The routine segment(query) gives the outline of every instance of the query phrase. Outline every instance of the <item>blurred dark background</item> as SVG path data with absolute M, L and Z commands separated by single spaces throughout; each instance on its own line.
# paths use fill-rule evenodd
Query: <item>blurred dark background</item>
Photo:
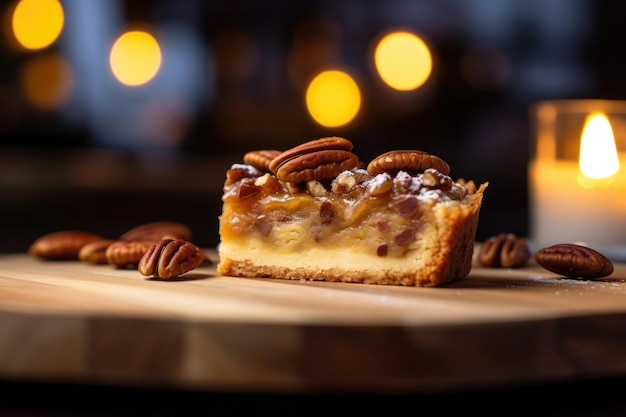
M 61 2 L 65 19 L 60 36 L 49 46 L 33 50 L 17 45 L 10 24 L 17 2 L 1 2 L 0 85 L 0 252 L 22 252 L 39 235 L 58 230 L 83 228 L 112 238 L 139 224 L 159 220 L 181 221 L 193 228 L 196 244 L 212 248 L 218 241 L 217 227 L 224 171 L 248 150 L 264 148 L 286 149 L 304 141 L 330 135 L 344 136 L 353 142 L 362 161 L 396 148 L 420 149 L 439 155 L 452 166 L 452 176 L 491 183 L 484 200 L 477 240 L 505 231 L 525 236 L 528 232 L 526 171 L 530 136 L 529 106 L 539 100 L 573 98 L 626 99 L 626 58 L 623 52 L 625 3 L 617 0 L 372 0 L 312 1 L 267 0 L 262 2 L 238 0 L 70 0 Z M 431 48 L 433 71 L 424 85 L 412 91 L 395 91 L 382 82 L 373 64 L 373 47 L 383 33 L 401 29 L 419 34 Z M 343 126 L 323 127 L 307 111 L 305 88 L 315 74 L 335 67 L 349 73 L 360 87 L 361 105 L 355 118 Z M 108 63 L 112 43 L 123 31 L 133 27 L 149 27 L 161 46 L 162 62 L 158 74 L 146 84 L 129 88 L 116 80 Z

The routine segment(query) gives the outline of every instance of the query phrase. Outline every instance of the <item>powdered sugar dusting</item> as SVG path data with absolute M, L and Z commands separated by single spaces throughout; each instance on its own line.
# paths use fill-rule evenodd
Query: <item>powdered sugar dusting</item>
M 256 168 L 250 165 L 241 163 L 236 163 L 232 164 L 231 169 L 235 169 L 242 170 L 246 171 L 250 176 L 251 177 L 256 177 L 261 175 L 261 172 Z
M 596 285 L 609 286 L 622 287 L 625 281 L 622 280 L 618 281 L 605 281 L 586 279 L 581 278 L 579 279 L 562 277 L 548 278 L 544 276 L 531 276 L 529 280 L 542 282 L 547 283 L 551 283 L 573 285 Z
M 377 175 L 368 181 L 367 187 L 370 192 L 379 187 L 386 182 L 391 181 L 391 176 L 387 173 L 382 173 Z
M 418 198 L 423 199 L 441 199 L 447 201 L 451 200 L 450 199 L 450 198 L 442 194 L 441 190 L 437 190 L 422 188 L 418 197 Z
M 596 291 L 616 291 L 622 293 L 626 291 L 626 287 L 623 286 L 626 280 L 612 281 L 601 281 L 595 280 L 560 277 L 550 278 L 535 276 L 530 278 L 531 281 L 555 288 L 555 295 L 570 295 L 575 294 L 583 296 L 597 296 Z

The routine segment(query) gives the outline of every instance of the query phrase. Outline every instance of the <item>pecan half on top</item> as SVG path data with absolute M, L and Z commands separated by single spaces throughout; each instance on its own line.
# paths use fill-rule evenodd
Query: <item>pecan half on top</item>
M 549 271 L 565 276 L 575 278 L 600 278 L 605 277 L 613 273 L 614 267 L 610 259 L 601 253 L 595 250 L 585 246 L 573 244 L 556 244 L 549 247 L 540 249 L 535 255 L 535 259 L 538 264 Z
M 342 172 L 356 167 L 359 162 L 358 157 L 352 153 L 352 143 L 346 139 L 338 137 L 328 137 L 307 142 L 285 151 L 280 154 L 271 161 L 269 167 L 279 180 L 287 182 L 298 183 L 310 181 L 334 178 Z
M 450 175 L 450 167 L 444 160 L 436 156 L 423 151 L 415 150 L 394 150 L 382 154 L 373 159 L 367 166 L 367 171 L 373 175 L 377 175 L 386 172 L 394 174 L 400 171 L 405 171 L 414 175 L 422 172 L 429 168 L 433 168 L 445 175 Z
M 478 256 L 478 261 L 480 265 L 487 267 L 515 268 L 524 266 L 530 258 L 531 254 L 526 239 L 522 238 L 518 238 L 515 234 L 509 233 L 502 233 L 491 237 L 484 241 L 480 249 Z
M 164 239 L 151 247 L 144 255 L 138 265 L 138 269 L 141 274 L 145 276 L 152 276 L 160 278 L 174 278 L 190 271 L 199 266 L 205 260 L 205 255 L 201 250 L 191 243 L 181 239 Z
M 282 153 L 278 150 L 257 150 L 255 151 L 251 151 L 246 153 L 243 158 L 244 163 L 252 166 L 264 172 L 270 172 L 270 164 L 272 160 Z

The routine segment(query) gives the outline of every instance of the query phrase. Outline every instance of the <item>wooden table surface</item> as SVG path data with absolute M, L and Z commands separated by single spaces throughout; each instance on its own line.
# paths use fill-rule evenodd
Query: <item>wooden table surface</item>
M 25 254 L 0 255 L 0 379 L 75 382 L 220 390 L 315 392 L 321 390 L 396 392 L 443 392 L 460 388 L 506 386 L 601 377 L 626 376 L 626 264 L 616 264 L 615 273 L 604 279 L 590 281 L 562 278 L 533 264 L 519 269 L 490 269 L 475 266 L 467 278 L 439 288 L 421 288 L 264 279 L 248 279 L 219 276 L 215 270 L 216 252 L 207 249 L 211 262 L 173 281 L 143 277 L 135 270 L 71 261 L 42 262 Z

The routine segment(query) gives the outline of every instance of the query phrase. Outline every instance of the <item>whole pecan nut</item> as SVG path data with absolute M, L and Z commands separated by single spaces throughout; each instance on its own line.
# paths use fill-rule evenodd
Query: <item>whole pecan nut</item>
M 449 175 L 450 171 L 449 165 L 442 159 L 436 156 L 420 150 L 394 150 L 382 154 L 373 159 L 367 166 L 367 171 L 373 175 L 377 175 L 386 172 L 394 174 L 401 170 L 413 174 L 424 172 L 427 168 L 433 168 L 445 175 Z
M 258 150 L 256 151 L 252 151 L 245 153 L 243 159 L 244 163 L 252 166 L 264 172 L 270 172 L 270 164 L 272 160 L 282 153 L 278 150 Z
M 338 150 L 351 152 L 353 148 L 352 142 L 344 138 L 334 136 L 308 141 L 282 152 L 272 160 L 269 166 L 270 170 L 275 173 L 278 167 L 286 161 L 294 157 L 322 150 Z
M 173 278 L 184 274 L 198 267 L 205 260 L 205 255 L 201 250 L 191 243 L 181 239 L 164 239 L 149 248 L 141 259 L 138 265 L 138 269 L 141 274 L 145 276 L 152 276 L 160 278 Z
M 272 160 L 269 167 L 279 180 L 294 183 L 301 183 L 313 180 L 318 180 L 334 178 L 342 172 L 357 167 L 359 160 L 358 156 L 352 153 L 352 143 L 346 139 L 338 137 L 328 137 L 307 142 L 285 151 Z
M 96 234 L 84 231 L 76 230 L 68 230 L 49 233 L 38 238 L 29 246 L 28 253 L 39 258 L 49 260 L 74 260 L 78 258 L 78 253 L 83 246 L 91 242 L 103 239 L 102 237 Z
M 275 174 L 277 178 L 283 181 L 295 183 L 301 183 L 313 180 L 318 180 L 334 178 L 342 172 L 356 167 L 358 161 L 358 157 L 350 152 L 335 150 L 323 150 L 295 157 L 285 162 L 277 168 Z
M 123 267 L 137 265 L 146 251 L 155 243 L 152 241 L 116 241 L 107 247 L 105 254 L 108 263 L 119 267 Z
M 115 240 L 105 239 L 101 239 L 85 244 L 80 250 L 78 254 L 78 258 L 80 261 L 92 263 L 97 264 L 107 264 L 108 262 L 106 256 L 106 250 L 112 243 L 116 242 Z
M 192 236 L 192 232 L 189 227 L 182 223 L 171 221 L 159 221 L 145 224 L 133 228 L 127 231 L 120 236 L 120 240 L 127 241 L 151 241 L 155 243 L 166 237 L 183 239 L 187 240 L 191 240 Z
M 605 277 L 613 273 L 614 267 L 610 259 L 601 253 L 591 248 L 585 246 L 573 244 L 566 244 L 562 243 L 540 249 L 535 255 L 535 259 L 538 264 L 549 271 L 565 276 L 576 278 L 600 278 Z
M 480 265 L 487 267 L 492 267 L 515 268 L 524 266 L 531 257 L 530 250 L 526 239 L 517 237 L 514 233 L 501 233 L 485 240 L 481 246 L 478 256 L 478 261 Z

